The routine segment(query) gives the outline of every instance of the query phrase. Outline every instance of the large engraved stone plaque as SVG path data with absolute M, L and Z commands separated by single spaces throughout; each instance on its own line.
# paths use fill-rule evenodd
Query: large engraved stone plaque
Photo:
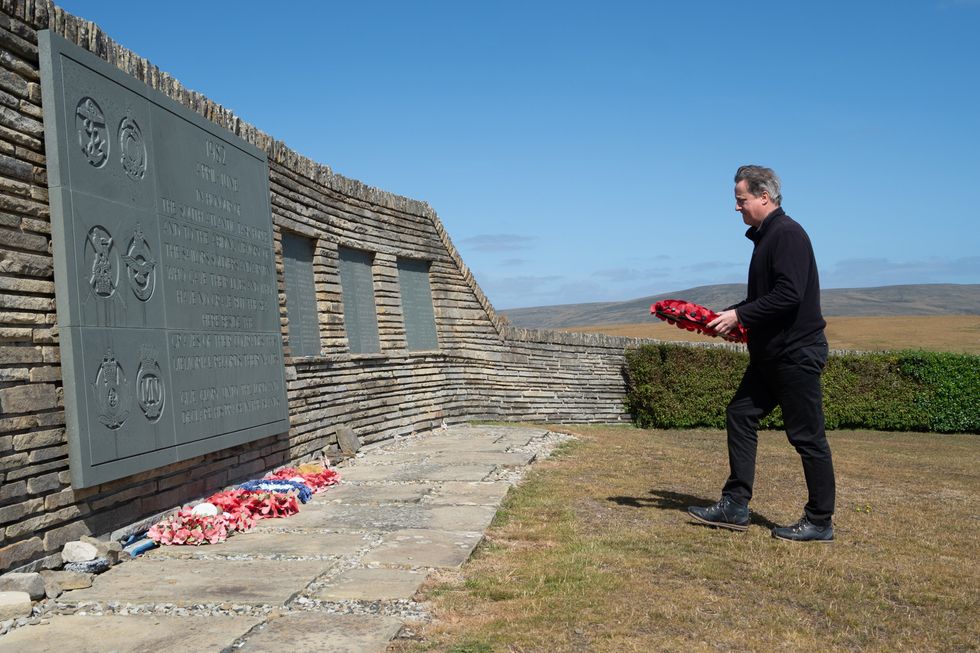
M 45 134 L 52 218 L 56 289 L 71 470 L 74 487 L 86 487 L 285 431 L 288 425 L 266 157 L 261 151 L 57 35 L 45 30 L 39 33 Z

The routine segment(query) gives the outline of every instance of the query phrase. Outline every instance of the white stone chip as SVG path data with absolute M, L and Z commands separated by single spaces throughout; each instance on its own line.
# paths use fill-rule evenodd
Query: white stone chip
M 31 616 L 33 604 L 28 593 L 19 591 L 0 591 L 0 621 L 4 621 L 10 619 L 16 619 Z
M 62 559 L 64 563 L 77 562 L 85 562 L 93 560 L 98 556 L 98 550 L 94 545 L 79 541 L 69 541 L 64 546 L 62 552 Z

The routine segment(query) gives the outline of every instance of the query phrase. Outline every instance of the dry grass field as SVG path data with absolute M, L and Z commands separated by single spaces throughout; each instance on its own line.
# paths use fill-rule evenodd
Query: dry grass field
M 878 317 L 828 317 L 827 337 L 831 348 L 861 351 L 915 349 L 961 353 L 980 354 L 980 316 L 954 316 Z M 722 341 L 676 328 L 651 316 L 650 321 L 639 324 L 621 324 L 568 328 L 562 330 L 672 341 Z
M 769 527 L 796 521 L 806 498 L 799 457 L 780 432 L 761 433 L 752 525 L 745 534 L 695 525 L 685 512 L 688 505 L 706 505 L 716 500 L 728 469 L 724 432 L 710 430 L 664 431 L 592 426 L 564 427 L 579 436 L 550 459 L 537 464 L 525 483 L 512 490 L 474 557 L 461 570 L 430 579 L 421 591 L 435 617 L 411 639 L 395 640 L 389 653 L 576 653 L 764 651 L 878 651 L 939 652 L 980 650 L 980 567 L 975 563 L 980 544 L 980 440 L 976 436 L 840 431 L 829 433 L 837 471 L 836 541 L 831 544 L 796 544 L 771 539 Z

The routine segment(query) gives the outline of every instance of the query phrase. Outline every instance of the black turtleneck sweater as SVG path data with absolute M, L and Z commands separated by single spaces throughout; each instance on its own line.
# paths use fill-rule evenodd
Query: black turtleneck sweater
M 821 313 L 818 273 L 811 243 L 804 229 L 780 208 L 769 214 L 760 226 L 749 228 L 745 236 L 755 243 L 748 274 L 747 299 L 736 305 L 739 320 L 749 331 L 748 347 L 753 361 L 774 359 L 799 348 L 825 342 L 824 329 L 826 325 Z

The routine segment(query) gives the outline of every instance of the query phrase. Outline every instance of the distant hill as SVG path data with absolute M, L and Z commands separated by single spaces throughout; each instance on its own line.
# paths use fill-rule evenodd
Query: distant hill
M 862 288 L 826 289 L 821 290 L 821 302 L 824 316 L 902 316 L 959 314 L 980 315 L 980 284 L 917 284 Z M 719 284 L 694 288 L 618 302 L 604 302 L 521 308 L 501 311 L 514 326 L 529 328 L 560 328 L 580 326 L 638 323 L 650 319 L 649 306 L 660 299 L 676 298 L 694 302 L 716 310 L 729 306 L 744 298 L 746 287 L 742 284 Z

